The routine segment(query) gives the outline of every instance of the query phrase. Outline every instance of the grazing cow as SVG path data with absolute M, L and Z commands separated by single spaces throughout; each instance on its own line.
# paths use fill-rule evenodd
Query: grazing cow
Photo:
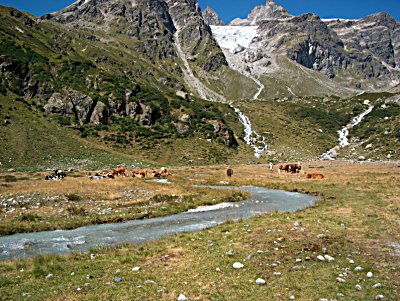
M 307 174 L 307 179 L 321 179 L 325 178 L 323 174 L 316 173 L 314 174 Z
M 140 169 L 133 171 L 133 172 L 132 176 L 134 177 L 141 178 L 145 178 L 147 174 L 147 171 L 144 169 Z
M 287 173 L 299 173 L 301 169 L 301 165 L 299 164 L 294 163 L 290 164 L 280 164 L 278 167 L 278 173 L 280 173 L 280 171 L 285 171 Z
M 126 172 L 125 168 L 116 168 L 112 173 L 113 176 L 125 175 L 125 170 Z
M 228 169 L 227 171 L 227 175 L 228 177 L 232 177 L 233 175 L 233 169 Z

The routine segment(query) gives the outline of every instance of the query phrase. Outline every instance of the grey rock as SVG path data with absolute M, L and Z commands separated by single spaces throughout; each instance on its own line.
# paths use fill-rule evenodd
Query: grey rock
M 224 25 L 224 23 L 219 16 L 211 7 L 207 6 L 203 12 L 202 13 L 203 18 L 206 24 L 211 25 L 220 26 Z

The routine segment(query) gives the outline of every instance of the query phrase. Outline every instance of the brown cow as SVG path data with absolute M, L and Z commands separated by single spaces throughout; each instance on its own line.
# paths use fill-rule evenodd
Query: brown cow
M 123 167 L 114 169 L 114 171 L 112 173 L 113 176 L 125 175 L 125 170 L 126 172 L 125 168 L 121 168 Z
M 132 176 L 134 177 L 141 178 L 145 178 L 147 175 L 147 171 L 144 169 L 140 169 L 133 171 L 133 172 Z
M 292 163 L 290 164 L 280 164 L 278 167 L 278 173 L 280 173 L 280 171 L 285 171 L 287 173 L 299 173 L 301 169 L 301 165 L 300 164 Z
M 162 167 L 160 173 L 159 172 L 160 176 L 160 177 L 167 178 L 167 177 L 173 175 L 164 167 Z
M 227 171 L 227 175 L 228 177 L 232 177 L 233 175 L 233 169 L 228 169 Z
M 323 174 L 316 173 L 314 174 L 307 174 L 307 179 L 321 179 L 325 178 Z

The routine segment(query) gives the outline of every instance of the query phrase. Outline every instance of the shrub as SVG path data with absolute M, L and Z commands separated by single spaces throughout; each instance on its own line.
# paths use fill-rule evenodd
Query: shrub
M 65 195 L 66 197 L 69 201 L 80 201 L 82 199 L 79 195 L 75 194 L 69 194 Z

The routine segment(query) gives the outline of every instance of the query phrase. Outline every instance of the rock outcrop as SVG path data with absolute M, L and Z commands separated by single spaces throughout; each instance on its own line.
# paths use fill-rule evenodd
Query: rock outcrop
M 202 13 L 203 18 L 206 23 L 206 24 L 210 25 L 219 26 L 223 26 L 224 24 L 220 17 L 211 7 L 207 6 Z

